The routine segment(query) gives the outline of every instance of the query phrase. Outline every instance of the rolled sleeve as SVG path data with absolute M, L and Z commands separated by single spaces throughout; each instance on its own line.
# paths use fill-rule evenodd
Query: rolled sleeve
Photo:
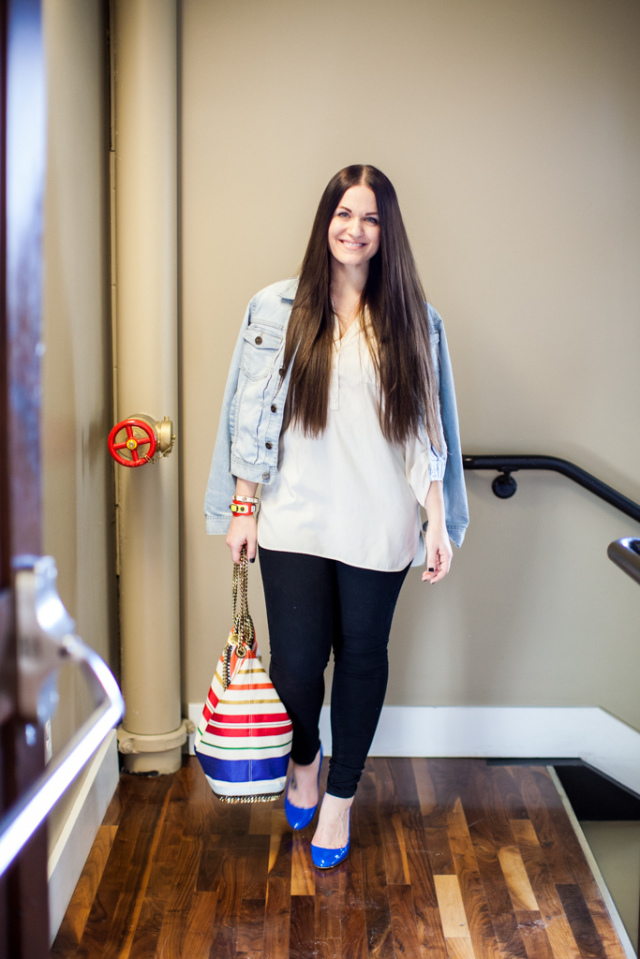
M 407 440 L 405 447 L 405 473 L 409 484 L 417 500 L 421 505 L 425 504 L 427 494 L 431 482 L 442 480 L 444 476 L 447 456 L 444 445 L 440 452 L 436 451 L 430 442 L 425 431 L 421 430 L 418 435 Z
M 447 449 L 443 442 L 442 447 L 440 452 L 436 451 L 432 445 L 430 449 L 429 464 L 429 477 L 430 481 L 442 481 L 444 478 L 447 459 Z

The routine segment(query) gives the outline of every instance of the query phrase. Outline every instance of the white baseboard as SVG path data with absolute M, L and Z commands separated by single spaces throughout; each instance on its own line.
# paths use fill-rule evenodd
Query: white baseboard
M 48 859 L 48 887 L 51 943 L 55 938 L 97 833 L 119 781 L 119 771 L 116 733 L 114 729 L 106 738 L 88 765 L 85 777 L 60 836 Z
M 384 706 L 370 753 L 371 756 L 522 758 L 578 758 L 640 795 L 640 732 L 598 707 L 452 707 Z M 324 706 L 321 714 L 320 729 L 325 755 L 331 754 L 331 738 L 329 707 Z M 189 704 L 189 717 L 198 725 L 202 711 L 202 704 Z M 193 754 L 193 737 L 189 738 L 189 749 Z

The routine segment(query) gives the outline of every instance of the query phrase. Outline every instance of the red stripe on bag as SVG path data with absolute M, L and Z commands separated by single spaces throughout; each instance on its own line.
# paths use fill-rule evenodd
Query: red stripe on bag
M 211 687 L 204 705 L 204 709 L 214 710 L 217 706 L 220 700 L 219 697 L 214 690 L 213 687 Z
M 285 711 L 279 713 L 257 714 L 246 714 L 220 713 L 216 715 L 215 722 L 234 724 L 243 724 L 255 722 L 276 724 L 289 722 L 289 716 Z
M 205 702 L 203 710 L 203 717 L 207 723 L 213 714 L 215 709 L 217 706 L 219 701 L 218 697 L 212 696 L 211 691 L 207 701 Z M 209 706 L 210 701 L 212 705 Z M 212 700 L 216 700 L 213 703 Z
M 273 689 L 273 684 L 269 682 L 257 684 L 249 684 L 234 682 L 229 685 L 228 690 L 237 690 L 235 691 L 246 690 Z
M 219 728 L 210 724 L 208 729 L 215 737 L 219 738 L 236 737 L 249 738 L 267 736 L 275 737 L 287 734 L 292 727 L 287 727 L 283 726 L 275 730 L 271 727 L 264 727 L 252 726 L 248 728 L 234 729 L 236 728 Z

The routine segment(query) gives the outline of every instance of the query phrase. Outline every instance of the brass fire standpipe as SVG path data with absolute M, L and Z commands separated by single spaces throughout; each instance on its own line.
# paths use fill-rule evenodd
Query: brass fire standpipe
M 119 465 L 132 468 L 143 466 L 169 454 L 172 450 L 176 438 L 173 432 L 173 423 L 166 415 L 162 421 L 157 421 L 146 413 L 140 413 L 129 417 L 115 425 L 109 433 L 108 446 L 110 454 Z

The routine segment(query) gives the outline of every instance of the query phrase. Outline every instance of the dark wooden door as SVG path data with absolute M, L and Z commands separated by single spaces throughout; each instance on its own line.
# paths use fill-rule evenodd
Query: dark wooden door
M 19 715 L 17 704 L 17 650 L 14 585 L 16 567 L 21 556 L 41 554 L 40 489 L 40 356 L 43 198 L 46 155 L 45 71 L 40 0 L 1 0 L 0 179 L 0 807 L 6 810 L 37 776 L 44 766 L 43 731 L 35 719 Z M 41 959 L 48 956 L 47 848 L 45 828 L 39 829 L 0 882 L 0 956 L 9 959 Z

